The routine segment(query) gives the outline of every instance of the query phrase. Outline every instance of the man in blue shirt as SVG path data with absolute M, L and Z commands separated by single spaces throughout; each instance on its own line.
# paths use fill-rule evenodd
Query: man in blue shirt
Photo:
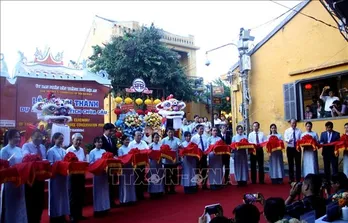
M 168 128 L 167 133 L 167 137 L 166 137 L 162 139 L 162 145 L 168 145 L 171 149 L 171 150 L 176 152 L 176 158 L 175 162 L 172 161 L 164 158 L 163 161 L 164 166 L 165 170 L 165 192 L 170 194 L 174 194 L 176 193 L 175 189 L 175 185 L 179 184 L 178 183 L 178 172 L 177 168 L 179 163 L 179 159 L 178 152 L 181 142 L 179 138 L 175 137 L 174 136 L 174 129 L 172 128 Z

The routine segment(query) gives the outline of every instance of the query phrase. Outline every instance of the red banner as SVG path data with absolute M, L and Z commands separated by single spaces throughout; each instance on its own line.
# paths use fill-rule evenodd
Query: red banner
M 0 77 L 0 128 L 12 128 L 16 126 L 16 100 L 17 92 L 16 85 L 9 83 L 5 77 Z
M 91 143 L 94 137 L 102 134 L 102 128 L 104 124 L 104 117 L 108 115 L 108 112 L 104 110 L 104 98 L 110 88 L 93 81 L 78 81 L 58 80 L 18 77 L 16 81 L 13 85 L 4 78 L 1 78 L 0 119 L 0 127 L 15 127 L 21 130 L 25 130 L 25 126 L 29 124 L 38 123 L 37 114 L 31 110 L 33 104 L 47 96 L 48 92 L 52 92 L 59 98 L 71 100 L 75 110 L 71 112 L 72 122 L 68 123 L 71 129 L 71 135 L 79 131 L 84 137 L 84 143 Z

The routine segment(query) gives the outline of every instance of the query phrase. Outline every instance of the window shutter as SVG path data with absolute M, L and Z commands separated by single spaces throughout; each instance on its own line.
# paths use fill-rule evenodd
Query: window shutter
M 284 103 L 284 116 L 285 120 L 289 120 L 293 118 L 297 119 L 297 112 L 296 93 L 296 87 L 295 83 L 289 83 L 283 85 Z

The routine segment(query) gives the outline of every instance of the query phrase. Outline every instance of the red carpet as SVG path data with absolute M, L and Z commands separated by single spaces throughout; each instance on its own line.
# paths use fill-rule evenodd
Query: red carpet
M 290 188 L 286 179 L 284 185 L 274 185 L 270 184 L 270 180 L 267 174 L 266 179 L 267 184 L 263 185 L 258 184 L 254 185 L 250 184 L 246 187 L 241 188 L 234 186 L 229 186 L 218 191 L 204 191 L 200 189 L 198 193 L 191 195 L 184 194 L 181 186 L 177 187 L 177 195 L 165 195 L 161 200 L 151 200 L 147 198 L 143 201 L 138 202 L 135 206 L 112 209 L 107 217 L 99 219 L 93 218 L 93 206 L 88 206 L 84 208 L 84 216 L 88 217 L 88 220 L 81 222 L 86 223 L 99 222 L 108 223 L 106 222 L 126 223 L 176 223 L 181 222 L 190 223 L 194 223 L 198 222 L 198 217 L 203 213 L 205 205 L 220 203 L 223 207 L 225 216 L 229 217 L 233 217 L 232 210 L 238 205 L 242 203 L 242 198 L 245 193 L 254 193 L 261 192 L 266 198 L 276 196 L 286 198 L 288 195 Z M 47 211 L 46 209 L 43 214 L 43 222 L 49 222 Z M 263 215 L 261 215 L 261 222 L 265 223 Z M 258 204 L 261 212 L 263 208 Z

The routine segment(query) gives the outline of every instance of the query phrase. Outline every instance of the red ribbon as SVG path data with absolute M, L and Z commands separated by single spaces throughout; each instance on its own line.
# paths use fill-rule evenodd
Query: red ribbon
M 215 155 L 230 155 L 231 151 L 231 146 L 227 145 L 223 140 L 219 140 L 214 144 L 209 146 L 209 148 L 203 153 L 207 155 L 208 154 L 211 152 L 214 152 Z
M 256 144 L 249 143 L 247 139 L 243 138 L 245 139 L 241 139 L 240 142 L 231 143 L 231 145 L 230 145 L 232 149 L 240 150 L 241 149 L 248 149 L 248 152 L 253 154 L 256 155 Z
M 176 158 L 177 154 L 175 150 L 174 152 L 170 147 L 170 146 L 166 144 L 162 144 L 164 145 L 161 145 L 160 149 L 161 155 L 161 157 L 169 160 L 173 162 L 176 162 Z
M 204 153 L 199 149 L 198 145 L 192 142 L 190 142 L 187 146 L 179 150 L 179 154 L 181 157 L 185 156 L 196 157 L 199 161 Z

